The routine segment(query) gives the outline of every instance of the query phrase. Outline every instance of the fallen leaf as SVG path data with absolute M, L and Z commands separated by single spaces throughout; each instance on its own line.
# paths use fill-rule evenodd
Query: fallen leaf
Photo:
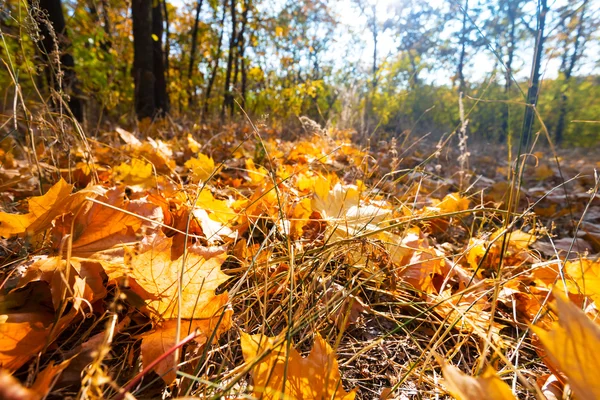
M 212 158 L 198 152 L 196 158 L 191 158 L 185 162 L 184 166 L 191 170 L 192 175 L 194 183 L 199 181 L 205 182 L 214 174 L 215 170 L 215 164 Z
M 499 378 L 491 367 L 488 367 L 480 377 L 473 377 L 465 374 L 455 367 L 444 362 L 442 362 L 442 369 L 445 385 L 452 396 L 459 400 L 512 400 L 516 399 L 508 385 Z
M 212 315 L 202 319 L 182 320 L 181 327 L 181 335 L 180 340 L 198 328 L 200 334 L 194 340 L 198 346 L 204 345 L 211 336 L 214 335 L 214 340 L 218 340 L 220 336 L 231 328 L 232 309 L 223 311 L 228 299 L 227 295 L 221 295 L 213 298 L 211 303 L 204 306 L 204 314 L 209 315 L 211 311 L 215 311 Z M 177 320 L 171 319 L 161 323 L 150 333 L 142 336 L 141 350 L 144 368 L 148 365 L 161 356 L 177 344 L 176 336 Z M 168 384 L 174 381 L 176 377 L 174 360 L 173 356 L 169 356 L 160 361 L 153 369 Z
M 159 238 L 153 242 L 150 249 L 142 253 L 133 255 L 128 267 L 122 266 L 117 266 L 106 272 L 111 280 L 126 277 L 135 281 L 142 291 L 139 295 L 149 300 L 148 305 L 159 316 L 164 319 L 176 318 L 179 311 L 178 304 L 178 283 L 181 271 L 182 277 L 181 319 L 207 318 L 204 307 L 215 295 L 215 289 L 231 277 L 222 272 L 220 268 L 227 256 L 223 248 L 210 249 L 203 255 L 193 252 L 189 252 L 175 260 L 171 259 L 172 238 Z
M 31 235 L 35 234 L 49 228 L 52 222 L 57 216 L 70 212 L 78 207 L 84 201 L 86 193 L 81 192 L 71 195 L 73 186 L 68 184 L 62 178 L 42 196 L 34 197 L 30 198 L 28 202 L 29 212 L 26 214 L 11 214 L 0 211 L 0 236 L 5 237 L 24 234 Z
M 356 395 L 355 389 L 347 393 L 342 386 L 336 356 L 333 350 L 325 340 L 317 333 L 315 337 L 314 346 L 308 357 L 304 358 L 290 345 L 288 353 L 285 340 L 278 344 L 278 338 L 261 335 L 250 335 L 240 331 L 243 356 L 247 365 L 252 366 L 251 372 L 254 388 L 254 396 L 265 400 L 280 399 L 282 395 L 289 399 L 305 399 L 309 400 L 334 399 L 353 400 Z
M 597 374 L 600 369 L 600 327 L 586 316 L 584 312 L 560 296 L 556 295 L 556 305 L 558 316 L 558 320 L 549 331 L 536 326 L 532 327 L 533 332 L 538 336 L 545 350 L 546 355 L 552 365 L 557 367 L 567 378 L 572 391 L 577 398 L 583 400 L 600 399 L 600 381 Z

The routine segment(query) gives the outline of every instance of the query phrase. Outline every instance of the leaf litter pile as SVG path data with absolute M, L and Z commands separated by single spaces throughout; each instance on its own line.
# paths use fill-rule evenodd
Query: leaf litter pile
M 0 151 L 1 214 L 0 397 L 8 399 L 75 398 L 162 398 L 166 397 L 295 399 L 530 398 L 599 398 L 600 329 L 597 323 L 600 283 L 600 201 L 594 161 L 579 156 L 563 159 L 534 154 L 520 165 L 488 150 L 461 154 L 442 141 L 431 155 L 424 146 L 402 147 L 393 140 L 364 150 L 352 142 L 349 131 L 314 132 L 289 141 L 267 127 L 232 125 L 218 130 L 194 127 L 194 133 L 160 140 L 117 129 L 66 150 L 40 137 L 34 148 L 5 140 Z

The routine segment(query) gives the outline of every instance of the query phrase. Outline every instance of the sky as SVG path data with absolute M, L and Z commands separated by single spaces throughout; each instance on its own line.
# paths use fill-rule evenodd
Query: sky
M 336 0 L 334 8 L 339 17 L 340 22 L 354 32 L 358 32 L 363 41 L 363 47 L 351 49 L 352 43 L 348 33 L 338 38 L 339 47 L 333 49 L 334 58 L 346 60 L 372 60 L 373 44 L 370 31 L 366 27 L 366 19 L 350 0 Z M 495 63 L 494 57 L 489 50 L 482 48 L 475 54 L 471 54 L 465 73 L 469 80 L 481 82 L 490 76 Z M 587 44 L 584 58 L 580 60 L 579 73 L 583 74 L 600 73 L 597 69 L 596 63 L 600 56 L 600 35 L 596 34 L 595 41 Z M 514 66 L 516 79 L 523 80 L 529 77 L 533 55 L 533 44 L 518 51 Z M 378 42 L 378 51 L 381 59 L 392 56 L 396 53 L 393 33 L 388 30 L 382 33 Z M 388 18 L 401 0 L 368 0 L 368 4 L 376 3 L 378 19 L 381 23 Z M 545 57 L 542 66 L 543 77 L 552 79 L 557 77 L 560 64 L 560 59 L 552 57 Z M 425 78 L 439 84 L 448 84 L 455 71 L 444 69 L 439 69 Z M 593 12 L 598 13 L 600 9 L 600 0 L 590 0 L 588 4 L 588 13 Z M 549 0 L 549 6 L 553 9 L 560 7 L 570 0 Z M 440 6 L 447 0 L 423 0 L 434 6 Z
M 366 17 L 362 15 L 352 0 L 330 0 L 330 4 L 337 15 L 341 26 L 328 53 L 329 57 L 339 66 L 343 63 L 358 61 L 363 61 L 365 70 L 370 68 L 372 62 L 373 44 L 371 34 L 366 25 Z M 465 76 L 471 81 L 482 82 L 489 77 L 495 64 L 494 57 L 488 49 L 480 48 L 476 54 L 470 54 L 465 71 Z M 599 34 L 594 42 L 587 45 L 583 60 L 580 61 L 579 74 L 600 73 L 597 69 L 597 61 L 600 57 Z M 515 77 L 519 80 L 527 79 L 531 68 L 533 44 L 518 51 L 514 63 Z M 380 34 L 378 42 L 378 52 L 380 62 L 386 58 L 394 57 L 397 52 L 393 32 L 387 30 Z M 392 15 L 394 7 L 404 0 L 364 0 L 369 4 L 376 3 L 378 20 L 382 23 Z M 421 77 L 437 84 L 448 84 L 455 71 L 439 68 L 437 70 Z M 543 78 L 555 78 L 558 74 L 560 62 L 557 58 L 545 57 L 542 66 Z M 589 12 L 600 12 L 600 0 L 589 0 L 588 8 Z M 554 9 L 572 0 L 549 0 L 550 7 Z M 173 6 L 180 7 L 193 0 L 168 0 Z M 442 4 L 448 0 L 422 0 L 434 6 Z M 272 0 L 274 5 L 283 4 L 283 0 Z

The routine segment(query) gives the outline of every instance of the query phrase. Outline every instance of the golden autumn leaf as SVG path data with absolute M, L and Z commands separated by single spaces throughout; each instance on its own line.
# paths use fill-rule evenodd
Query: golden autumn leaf
M 38 374 L 32 386 L 31 385 L 31 390 L 41 397 L 39 398 L 44 398 L 49 392 L 52 384 L 56 377 L 62 373 L 69 365 L 72 359 L 68 359 L 57 364 L 52 361 Z
M 197 345 L 201 346 L 205 344 L 210 337 L 214 334 L 215 340 L 231 328 L 232 309 L 223 311 L 229 297 L 225 294 L 216 296 L 207 304 L 203 304 L 204 312 L 207 317 L 198 319 L 188 320 L 182 320 L 180 333 L 185 336 L 197 329 L 199 330 L 199 334 L 194 340 Z M 177 320 L 173 319 L 162 322 L 152 331 L 142 337 L 141 349 L 144 368 L 172 348 L 177 342 L 176 334 L 177 328 Z M 176 378 L 174 357 L 166 357 L 157 364 L 154 368 L 155 372 L 162 377 L 165 382 L 170 383 Z
M 555 295 L 558 321 L 548 330 L 536 326 L 532 327 L 533 332 L 539 337 L 551 365 L 556 367 L 567 376 L 569 385 L 577 398 L 581 400 L 590 400 L 600 398 L 600 380 L 598 380 L 598 372 L 600 368 L 600 327 L 587 317 L 585 313 L 559 295 Z
M 280 399 L 282 395 L 287 399 L 296 399 L 319 400 L 323 399 L 350 400 L 355 399 L 355 389 L 347 393 L 342 386 L 335 353 L 326 341 L 317 333 L 315 337 L 314 347 L 308 356 L 304 359 L 291 345 L 287 354 L 288 347 L 284 341 L 278 344 L 278 338 L 261 335 L 250 335 L 240 331 L 243 356 L 247 365 L 252 366 L 251 372 L 254 388 L 254 396 L 265 400 Z
M 248 176 L 253 184 L 258 184 L 264 181 L 268 176 L 268 171 L 263 167 L 259 165 L 257 168 L 254 162 L 250 157 L 246 161 L 246 168 L 248 172 Z
M 446 195 L 436 207 L 439 208 L 442 213 L 450 213 L 467 210 L 470 202 L 468 198 L 462 196 L 458 193 L 452 193 L 447 195 Z
M 215 171 L 215 164 L 212 158 L 198 152 L 196 158 L 191 158 L 185 162 L 184 166 L 191 170 L 192 176 L 195 182 L 196 181 L 206 182 L 214 173 Z
M 590 297 L 598 305 L 600 305 L 600 261 L 593 261 L 586 258 L 582 258 L 578 260 L 565 262 L 564 269 L 565 273 L 574 281 L 575 285 L 569 285 L 570 289 L 569 291 L 575 294 L 583 294 Z
M 114 180 L 121 181 L 127 185 L 138 185 L 150 187 L 154 185 L 155 181 L 154 170 L 152 164 L 138 158 L 134 158 L 128 163 L 122 163 L 114 169 Z
M 491 305 L 487 298 L 476 291 L 460 294 L 452 294 L 450 290 L 446 290 L 436 296 L 429 297 L 429 303 L 434 306 L 433 310 L 439 315 L 446 319 L 448 325 L 453 326 L 460 331 L 472 333 L 486 340 L 491 324 L 491 335 L 492 341 L 499 345 L 503 343 L 500 335 L 500 331 L 504 326 L 496 322 L 490 312 Z
M 69 313 L 59 319 L 54 327 L 54 314 L 49 312 L 44 312 L 12 313 L 0 315 L 0 367 L 4 368 L 10 371 L 15 371 L 22 366 L 32 357 L 57 338 L 60 333 L 71 323 L 77 311 L 73 308 Z
M 458 400 L 512 400 L 516 399 L 508 385 L 499 378 L 491 367 L 488 367 L 480 377 L 473 377 L 465 374 L 455 367 L 442 361 L 442 370 L 444 379 L 444 383 L 451 395 Z
M 78 207 L 85 200 L 85 193 L 81 192 L 71 195 L 73 186 L 68 184 L 61 178 L 57 183 L 48 190 L 44 195 L 30 198 L 28 202 L 29 210 L 28 214 L 11 214 L 0 211 L 0 236 L 5 237 L 24 234 L 32 235 L 49 228 L 52 222 L 57 216 L 70 212 Z
M 145 299 L 149 299 L 148 306 L 158 315 L 164 319 L 176 318 L 178 314 L 178 282 L 182 271 L 182 279 L 181 318 L 187 319 L 212 317 L 212 313 L 207 316 L 204 307 L 215 295 L 216 288 L 231 277 L 222 272 L 220 268 L 227 256 L 224 249 L 220 247 L 209 248 L 202 255 L 192 251 L 174 260 L 171 259 L 172 238 L 160 238 L 152 243 L 152 247 L 146 251 L 132 256 L 129 267 L 121 266 L 116 266 L 107 271 L 109 278 L 114 279 L 125 277 L 134 280 L 141 291 L 140 295 Z

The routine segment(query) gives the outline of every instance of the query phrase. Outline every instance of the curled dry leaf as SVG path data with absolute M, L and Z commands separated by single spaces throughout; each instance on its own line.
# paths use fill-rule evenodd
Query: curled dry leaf
M 600 398 L 600 380 L 598 380 L 598 372 L 600 368 L 600 327 L 587 317 L 585 313 L 557 294 L 556 301 L 558 320 L 549 331 L 539 327 L 532 327 L 533 332 L 538 336 L 544 348 L 549 363 L 557 368 L 567 376 L 569 385 L 577 398 L 581 400 L 590 400 Z
M 253 336 L 240 331 L 243 356 L 247 365 L 252 367 L 250 372 L 253 379 L 255 397 L 267 400 L 274 399 L 280 399 L 282 395 L 288 399 L 294 399 L 319 400 L 323 399 L 350 400 L 355 399 L 355 389 L 347 393 L 342 386 L 335 353 L 326 341 L 317 333 L 315 337 L 314 347 L 308 356 L 304 358 L 291 346 L 287 346 L 286 342 L 280 340 L 276 337 L 269 337 L 259 334 Z

